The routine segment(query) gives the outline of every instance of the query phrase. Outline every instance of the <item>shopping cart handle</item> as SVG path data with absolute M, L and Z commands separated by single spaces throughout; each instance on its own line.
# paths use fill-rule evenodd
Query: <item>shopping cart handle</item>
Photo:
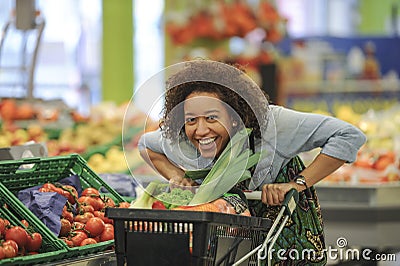
M 299 198 L 299 194 L 297 190 L 293 188 L 288 192 L 286 193 L 285 198 L 282 204 L 282 206 L 285 206 L 285 215 L 287 215 L 291 216 L 293 212 L 296 208 Z

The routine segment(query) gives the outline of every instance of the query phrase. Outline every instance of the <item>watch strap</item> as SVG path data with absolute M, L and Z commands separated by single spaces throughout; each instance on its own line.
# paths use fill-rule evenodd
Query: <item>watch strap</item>
M 296 175 L 294 179 L 294 182 L 301 185 L 304 185 L 307 190 L 308 188 L 305 177 L 304 176 L 299 174 L 300 175 Z

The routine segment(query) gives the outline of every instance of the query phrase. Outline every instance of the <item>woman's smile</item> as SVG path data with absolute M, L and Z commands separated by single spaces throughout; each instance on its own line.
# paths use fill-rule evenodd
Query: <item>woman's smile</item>
M 209 153 L 207 154 L 213 153 L 211 154 L 215 155 L 215 150 L 216 152 L 217 145 L 215 141 L 217 138 L 215 137 L 213 138 L 206 138 L 198 140 L 199 144 L 199 150 L 200 150 L 202 154 L 204 154 Z M 204 155 L 202 156 L 205 157 Z
M 199 141 L 200 145 L 205 146 L 214 142 L 216 138 L 207 138 L 205 139 L 200 139 Z

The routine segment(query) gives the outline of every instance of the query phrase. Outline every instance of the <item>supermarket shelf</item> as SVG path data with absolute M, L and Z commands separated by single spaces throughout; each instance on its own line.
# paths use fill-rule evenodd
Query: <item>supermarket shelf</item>
M 349 203 L 348 207 L 329 206 L 321 203 L 321 207 L 324 223 L 326 242 L 327 245 L 335 246 L 339 238 L 345 238 L 350 246 L 371 247 L 376 248 L 381 250 L 389 248 L 400 248 L 400 230 L 400 206 L 384 207 L 362 207 L 353 205 Z
M 367 184 L 354 184 L 346 183 L 328 184 L 320 183 L 316 186 L 320 202 L 328 207 L 333 207 L 346 208 L 350 206 L 359 207 L 369 207 L 380 206 L 384 207 L 389 206 L 396 206 L 400 207 L 400 202 L 397 197 L 400 193 L 400 182 L 389 182 L 391 183 Z
M 390 184 L 368 185 L 369 184 L 352 185 L 346 184 L 324 185 L 318 185 L 317 191 L 320 201 L 324 223 L 326 243 L 329 246 L 336 246 L 338 239 L 345 238 L 350 246 L 370 247 L 382 250 L 389 248 L 400 248 L 400 230 L 400 201 L 397 199 L 400 191 L 400 184 L 397 182 Z
M 400 91 L 400 80 L 394 79 L 383 79 L 381 80 L 348 80 L 326 81 L 321 81 L 285 82 L 283 85 L 285 94 L 298 94 L 321 93 L 348 93 L 371 92 L 375 93 L 378 92 L 396 92 Z

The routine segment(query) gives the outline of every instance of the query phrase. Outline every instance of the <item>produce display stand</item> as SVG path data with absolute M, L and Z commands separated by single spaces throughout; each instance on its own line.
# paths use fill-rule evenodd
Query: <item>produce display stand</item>
M 87 166 L 85 161 L 77 154 L 71 154 L 71 155 L 42 158 L 36 157 L 17 160 L 0 161 L 0 202 L 7 205 L 18 218 L 27 220 L 29 224 L 36 226 L 40 232 L 54 248 L 49 250 L 56 252 L 60 252 L 57 257 L 58 261 L 85 260 L 98 254 L 105 256 L 104 254 L 112 250 L 114 246 L 114 240 L 106 241 L 80 247 L 70 247 L 47 228 L 45 224 L 27 208 L 16 196 L 20 190 L 36 186 L 41 185 L 47 182 L 57 182 L 64 178 L 74 175 L 78 175 L 82 189 L 89 187 L 95 188 L 99 190 L 102 188 L 108 192 L 103 194 L 111 197 L 117 204 L 126 200 L 99 177 Z M 46 265 L 52 261 L 49 259 L 45 259 L 41 261 L 36 261 L 29 263 L 31 265 L 35 263 L 45 263 Z
M 118 266 L 129 265 L 139 266 L 145 265 L 256 265 L 259 261 L 259 252 L 265 251 L 274 244 L 288 218 L 295 208 L 299 195 L 293 190 L 287 195 L 280 213 L 274 223 L 264 218 L 209 212 L 166 210 L 130 209 L 108 208 L 105 215 L 114 220 L 115 250 Z

